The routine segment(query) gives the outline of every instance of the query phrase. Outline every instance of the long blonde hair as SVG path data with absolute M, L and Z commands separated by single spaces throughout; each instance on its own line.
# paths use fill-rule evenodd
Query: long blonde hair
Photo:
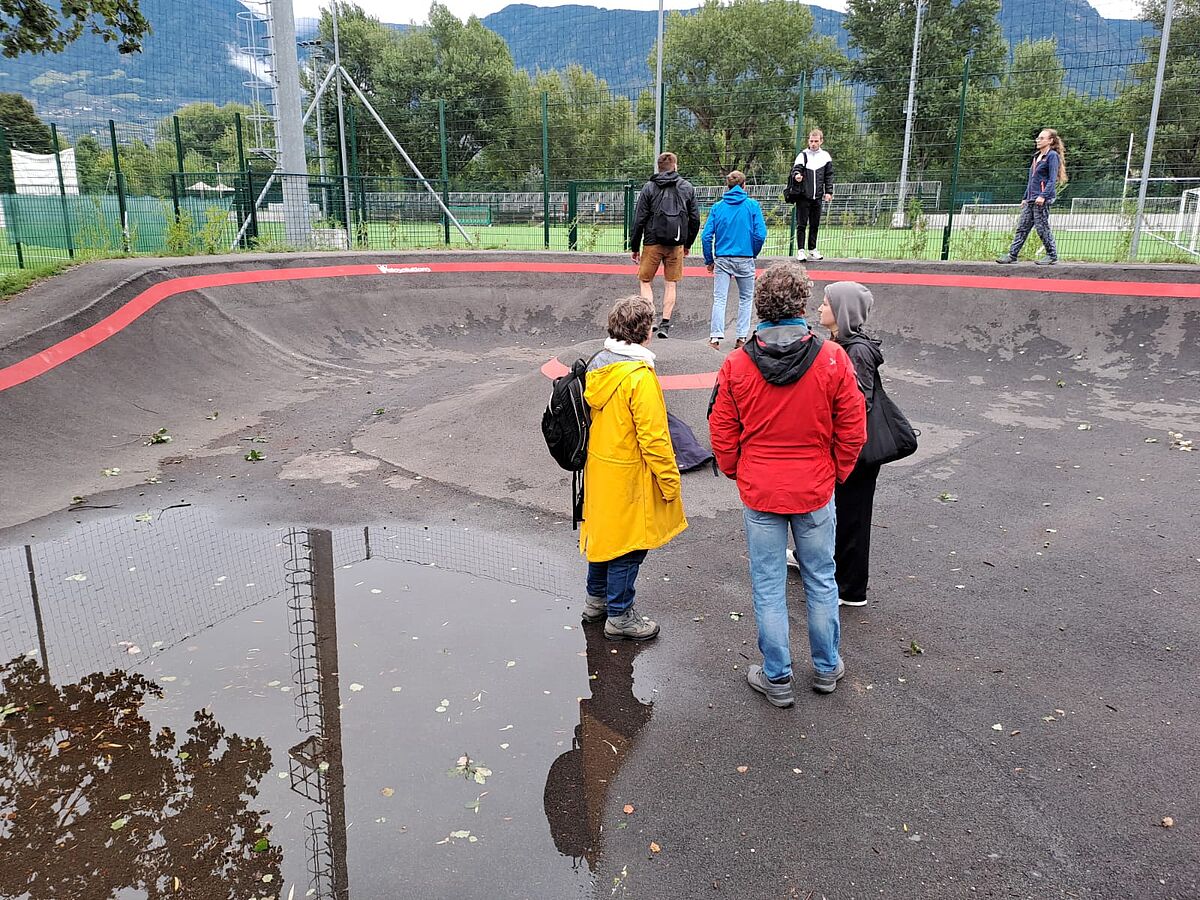
M 1050 136 L 1050 141 L 1049 150 L 1054 150 L 1058 155 L 1059 163 L 1057 177 L 1057 182 L 1065 185 L 1068 181 L 1067 171 L 1065 161 L 1065 146 L 1058 133 L 1054 128 L 1046 128 L 1042 131 Z

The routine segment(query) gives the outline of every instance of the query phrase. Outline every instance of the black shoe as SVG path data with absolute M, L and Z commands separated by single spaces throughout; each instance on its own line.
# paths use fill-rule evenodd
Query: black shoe
M 999 264 L 1012 264 L 1017 262 L 1017 258 L 1010 255 L 1006 255 L 996 259 L 995 262 Z
M 1057 264 L 1058 261 L 1056 257 L 1053 258 L 1049 257 L 1043 257 L 1035 260 L 1035 265 L 1042 266 L 1051 266 Z
M 669 338 L 670 320 L 664 320 L 657 325 L 656 336 L 661 339 L 665 339 Z

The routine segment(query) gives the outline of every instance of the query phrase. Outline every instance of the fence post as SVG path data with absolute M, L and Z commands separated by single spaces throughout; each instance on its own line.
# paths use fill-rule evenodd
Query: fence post
M 665 82 L 660 85 L 659 108 L 660 121 L 659 122 L 659 128 L 661 136 L 661 147 L 660 152 L 666 152 L 668 141 L 667 129 L 666 125 L 667 121 L 666 108 L 667 98 Z M 655 171 L 657 171 L 657 158 L 655 161 Z
M 949 206 L 946 224 L 944 228 L 942 246 L 940 258 L 948 261 L 955 207 L 957 203 L 957 193 L 959 172 L 968 88 L 970 67 L 970 54 L 964 60 L 955 151 L 953 163 Z
M 445 114 L 445 99 L 438 99 L 438 106 L 441 167 L 441 175 L 443 191 L 442 199 L 445 206 L 449 209 L 448 187 L 449 183 L 447 141 Z M 450 243 L 450 222 L 444 211 L 442 217 L 444 232 L 444 241 L 447 247 Z
M 578 210 L 577 197 L 578 183 L 571 180 L 568 184 L 568 250 L 573 251 L 578 249 L 577 243 L 578 239 Z
M 247 247 L 252 239 L 257 240 L 259 236 L 258 222 L 257 217 L 257 197 L 254 191 L 253 176 L 252 170 L 247 167 L 244 174 L 246 181 L 247 194 L 249 206 L 248 209 L 248 215 L 251 224 L 246 233 Z
M 61 159 L 57 129 L 55 124 L 51 123 L 50 127 L 54 150 L 64 230 L 69 258 L 74 260 L 75 254 L 74 245 Z
M 109 119 L 109 125 L 110 139 L 112 151 L 118 203 L 118 208 L 122 238 L 123 249 L 126 254 L 131 252 L 130 236 L 129 232 L 124 181 L 120 166 L 115 120 Z
M 632 229 L 634 211 L 634 207 L 636 202 L 635 195 L 635 184 L 628 182 L 624 184 L 623 221 L 623 249 L 626 253 L 630 251 L 630 236 Z
M 360 235 L 360 224 L 363 220 L 362 199 L 362 185 L 359 173 L 357 150 L 357 125 L 356 106 L 353 102 L 347 105 L 349 168 L 347 184 L 353 198 L 353 212 L 356 220 L 353 224 L 353 232 L 356 243 Z
M 807 85 L 807 73 L 801 73 L 799 93 L 796 115 L 795 135 L 794 139 L 795 151 L 794 157 L 798 157 L 804 148 L 807 137 L 804 133 L 804 116 Z M 798 210 L 797 205 L 793 204 L 790 219 L 791 224 L 788 242 L 788 257 L 793 256 L 796 250 L 795 241 L 797 234 L 797 224 Z M 786 178 L 791 178 L 790 166 Z
M 549 141 L 548 118 L 548 92 L 542 92 L 541 99 L 542 129 L 542 159 L 543 181 L 543 213 L 544 249 L 550 250 L 550 193 L 549 170 Z
M 238 159 L 238 171 L 244 174 L 247 170 L 243 137 L 242 116 L 236 111 L 234 120 Z M 238 218 L 239 232 L 241 232 L 248 216 L 247 199 L 249 197 L 249 205 L 254 205 L 256 199 L 249 192 L 249 182 L 247 181 L 247 197 L 242 198 L 238 205 Z M 249 249 L 249 236 L 243 233 L 243 246 Z
M 16 251 L 18 266 L 21 270 L 25 268 L 22 244 L 20 237 L 20 231 L 16 214 L 18 205 L 15 196 L 13 201 L 6 210 L 6 222 L 5 227 L 6 235 L 11 231 L 15 236 L 13 240 Z M 11 148 L 5 127 L 0 126 L 0 153 L 5 158 L 11 160 Z M 15 195 L 15 183 L 13 189 Z
M 177 114 L 173 117 L 173 125 L 177 166 L 177 171 L 182 179 L 184 169 L 184 154 L 181 137 L 180 121 Z M 172 191 L 176 221 L 180 221 L 181 213 L 178 185 L 175 177 L 172 176 Z

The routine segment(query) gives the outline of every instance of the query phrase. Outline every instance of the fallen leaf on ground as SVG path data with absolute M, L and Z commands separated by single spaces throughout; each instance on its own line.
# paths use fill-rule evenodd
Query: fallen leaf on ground
M 661 851 L 661 847 L 657 842 L 652 842 L 649 844 L 649 848 L 652 853 L 657 853 Z
M 395 791 L 392 787 L 385 787 L 381 789 L 380 794 L 385 797 L 390 797 L 394 795 Z
M 744 765 L 742 766 L 738 766 L 736 770 L 739 774 L 743 774 L 748 773 L 749 767 Z
M 1175 823 L 1172 817 L 1166 816 L 1161 819 L 1160 825 L 1164 828 L 1170 828 L 1174 827 Z
M 636 810 L 632 804 L 626 804 L 623 808 L 624 814 L 631 814 Z

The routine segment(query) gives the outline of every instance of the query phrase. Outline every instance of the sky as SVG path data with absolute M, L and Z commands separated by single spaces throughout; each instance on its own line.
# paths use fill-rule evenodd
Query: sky
M 423 21 L 430 5 L 424 0 L 403 0 L 398 4 L 393 0 L 354 0 L 368 12 L 387 22 Z M 497 11 L 513 2 L 521 2 L 538 6 L 552 6 L 567 5 L 561 0 L 440 0 L 463 20 L 473 14 L 481 17 Z M 1141 0 L 1088 0 L 1104 17 L 1132 19 L 1137 17 Z M 629 9 L 658 10 L 658 0 L 575 0 L 576 3 L 613 9 Z M 316 17 L 321 8 L 328 5 L 328 0 L 293 0 L 297 17 Z M 666 9 L 689 9 L 697 6 L 700 0 L 664 0 Z M 835 10 L 845 10 L 845 3 L 838 0 L 822 0 L 814 4 Z

